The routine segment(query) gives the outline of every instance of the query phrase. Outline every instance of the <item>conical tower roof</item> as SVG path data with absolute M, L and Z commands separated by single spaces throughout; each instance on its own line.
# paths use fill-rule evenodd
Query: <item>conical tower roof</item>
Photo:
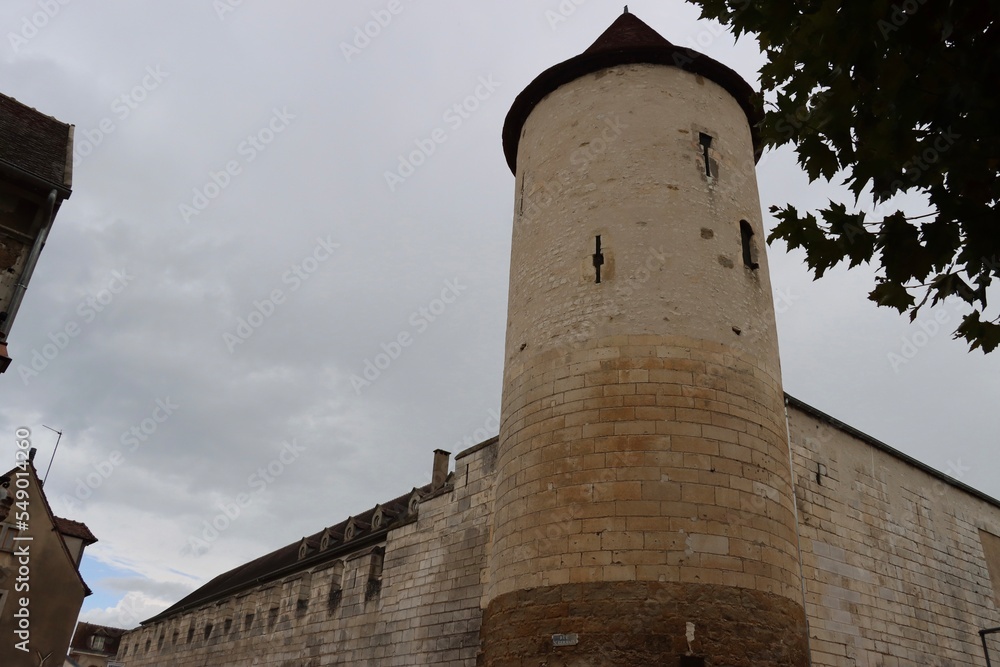
M 756 127 L 762 117 L 754 89 L 735 71 L 709 57 L 690 49 L 675 46 L 636 16 L 626 11 L 582 54 L 558 64 L 543 72 L 520 93 L 507 115 L 503 131 L 504 152 L 511 171 L 516 174 L 517 149 L 523 125 L 536 105 L 549 94 L 561 86 L 585 75 L 609 67 L 627 64 L 644 63 L 674 66 L 705 77 L 724 87 L 740 104 L 747 116 L 758 152 L 760 148 Z
M 633 48 L 676 48 L 672 44 L 634 14 L 626 12 L 613 22 L 614 23 L 583 53 L 587 54 Z

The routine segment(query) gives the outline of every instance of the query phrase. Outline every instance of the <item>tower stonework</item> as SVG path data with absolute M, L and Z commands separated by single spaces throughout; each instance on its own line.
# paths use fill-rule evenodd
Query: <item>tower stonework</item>
M 809 662 L 795 513 L 775 322 L 756 181 L 753 91 L 735 72 L 700 54 L 673 46 L 633 15 L 625 13 L 586 52 L 541 74 L 516 100 L 504 128 L 505 153 L 516 179 L 509 304 L 494 520 L 484 599 L 481 664 L 488 667 L 542 665 L 706 665 L 713 667 L 801 666 Z

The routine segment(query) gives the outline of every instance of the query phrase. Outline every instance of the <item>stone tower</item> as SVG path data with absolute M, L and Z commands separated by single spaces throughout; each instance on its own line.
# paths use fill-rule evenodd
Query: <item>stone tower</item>
M 494 525 L 484 605 L 482 665 L 697 665 L 745 667 L 807 665 L 807 640 L 776 330 L 755 174 L 755 123 L 760 119 L 751 88 L 732 70 L 701 54 L 675 47 L 634 16 L 625 13 L 585 52 L 542 73 L 517 98 L 505 122 L 503 147 L 516 180 L 509 304 Z

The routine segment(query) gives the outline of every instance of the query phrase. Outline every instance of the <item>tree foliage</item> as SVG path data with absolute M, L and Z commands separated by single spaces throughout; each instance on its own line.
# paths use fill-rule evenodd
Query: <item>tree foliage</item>
M 816 279 L 841 261 L 853 266 L 869 262 L 879 270 L 870 300 L 916 317 L 922 306 L 950 298 L 961 299 L 972 308 L 954 334 L 988 353 L 1000 345 L 1000 318 L 987 315 L 987 290 L 993 278 L 1000 276 L 1000 178 L 1000 28 L 997 21 L 1000 3 L 991 0 L 689 0 L 700 7 L 704 18 L 716 19 L 740 34 L 755 34 L 767 59 L 759 74 L 767 103 L 760 133 L 766 147 L 794 144 L 799 162 L 811 180 L 842 178 L 856 199 L 848 204 L 833 202 L 817 212 L 800 212 L 790 205 L 770 207 L 779 222 L 768 240 L 783 239 L 790 248 L 802 247 Z M 931 213 L 911 216 L 885 202 L 899 193 L 918 193 L 927 200 Z

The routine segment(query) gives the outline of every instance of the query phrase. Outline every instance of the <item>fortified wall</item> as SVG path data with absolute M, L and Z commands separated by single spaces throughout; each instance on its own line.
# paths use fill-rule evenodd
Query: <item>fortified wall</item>
M 415 512 L 401 515 L 370 543 L 370 528 L 345 542 L 334 539 L 325 549 L 298 559 L 302 541 L 229 572 L 124 637 L 117 659 L 130 667 L 242 667 L 399 666 L 408 665 L 475 666 L 480 646 L 481 609 L 498 445 L 493 439 L 459 454 L 446 484 L 438 490 L 417 489 Z M 1000 503 L 929 468 L 790 397 L 788 409 L 810 653 L 815 667 L 984 666 L 979 630 L 1000 625 Z M 679 530 L 675 538 L 687 544 L 691 563 L 724 563 L 736 579 L 756 576 L 723 539 L 697 540 Z M 201 593 L 221 580 L 239 578 L 253 565 L 294 551 L 296 564 L 287 571 L 261 572 L 262 581 L 217 597 Z M 578 629 L 554 617 L 545 626 L 545 633 L 571 635 Z M 549 645 L 550 665 L 560 664 L 560 647 Z M 693 654 L 699 653 L 701 629 L 694 627 Z M 688 629 L 682 624 L 670 630 L 684 642 Z M 758 487 L 757 502 L 764 506 L 768 491 Z M 573 531 L 572 518 L 563 530 Z
M 456 456 L 457 471 L 447 475 L 448 456 L 436 453 L 435 482 L 219 576 L 124 638 L 117 659 L 129 666 L 189 667 L 220 666 L 418 665 L 465 666 L 475 664 L 481 619 L 480 602 L 496 455 L 495 438 Z

